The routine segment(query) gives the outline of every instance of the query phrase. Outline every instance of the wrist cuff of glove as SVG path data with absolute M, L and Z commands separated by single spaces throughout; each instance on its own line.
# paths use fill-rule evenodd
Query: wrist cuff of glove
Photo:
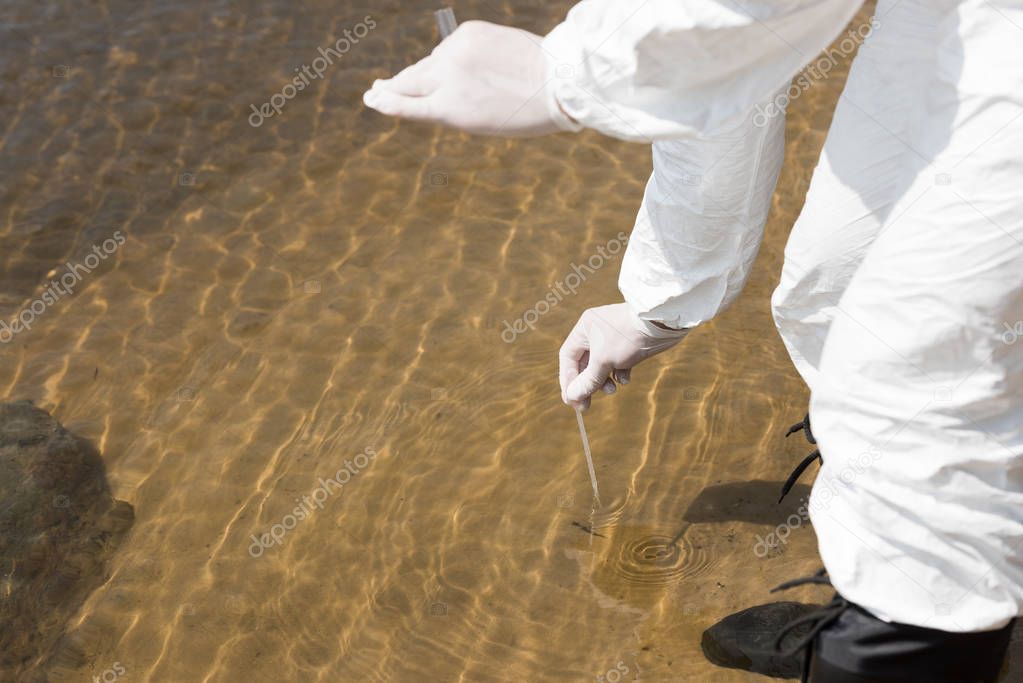
M 557 66 L 548 58 L 546 64 L 546 71 L 547 81 L 544 96 L 549 116 L 561 131 L 576 132 L 582 130 L 584 126 L 566 114 L 558 102 L 555 91 L 559 78 L 556 70 Z
M 548 90 L 547 98 L 548 100 L 547 104 L 550 117 L 561 130 L 567 132 L 578 132 L 582 130 L 583 126 L 563 112 L 554 95 L 552 90 Z
M 664 339 L 680 339 L 686 336 L 689 332 L 689 328 L 675 329 L 662 327 L 653 323 L 652 321 L 642 319 L 637 316 L 634 321 L 638 329 L 644 334 L 651 338 Z

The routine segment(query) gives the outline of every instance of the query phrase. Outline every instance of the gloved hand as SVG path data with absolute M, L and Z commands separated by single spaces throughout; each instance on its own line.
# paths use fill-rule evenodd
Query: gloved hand
M 384 114 L 451 126 L 471 133 L 514 137 L 542 135 L 563 130 L 578 130 L 579 126 L 561 111 L 546 85 L 551 76 L 539 36 L 523 30 L 480 21 L 469 21 L 462 24 L 435 48 L 429 56 L 403 70 L 393 78 L 376 81 L 363 97 L 366 105 Z
M 610 395 L 616 391 L 615 380 L 624 385 L 630 380 L 631 368 L 643 360 L 674 346 L 686 336 L 688 329 L 672 330 L 659 327 L 636 316 L 625 302 L 588 309 L 584 312 L 560 349 L 559 359 L 562 400 L 573 407 L 584 410 L 589 407 L 591 395 L 601 388 Z

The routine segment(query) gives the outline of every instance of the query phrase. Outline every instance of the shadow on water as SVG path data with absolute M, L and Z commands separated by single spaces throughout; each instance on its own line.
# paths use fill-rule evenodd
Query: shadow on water
M 811 488 L 806 485 L 795 485 L 780 505 L 778 499 L 784 482 L 757 480 L 716 485 L 704 488 L 688 507 L 683 518 L 686 523 L 707 523 L 732 521 L 775 525 L 781 523 L 791 515 L 796 515 L 809 497 Z
M 135 520 L 132 505 L 112 499 L 102 459 L 91 444 L 67 431 L 49 414 L 26 401 L 0 404 L 0 621 L 6 626 L 0 633 L 0 679 L 30 681 L 46 680 L 44 672 L 68 655 L 55 656 L 67 624 L 91 592 L 105 581 L 105 565 Z M 63 662 L 72 667 L 79 662 Z
M 668 544 L 668 548 L 674 548 L 692 525 L 698 523 L 741 522 L 770 525 L 781 524 L 794 515 L 803 519 L 806 515 L 805 506 L 809 498 L 811 486 L 795 484 L 780 504 L 778 499 L 784 482 L 753 480 L 705 487 L 689 506 L 683 516 L 683 521 L 678 531 Z

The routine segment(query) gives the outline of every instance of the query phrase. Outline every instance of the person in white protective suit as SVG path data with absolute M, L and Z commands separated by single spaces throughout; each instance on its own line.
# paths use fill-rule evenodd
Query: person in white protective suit
M 1014 621 L 1023 606 L 1023 241 L 1023 0 L 881 0 L 852 67 L 802 210 L 789 238 L 781 280 L 772 300 L 777 327 L 811 394 L 809 422 L 823 461 L 810 500 L 810 511 L 835 601 L 804 619 L 806 626 L 778 634 L 806 662 L 805 681 L 995 681 Z M 566 403 L 585 409 L 592 394 L 627 382 L 633 365 L 678 343 L 692 329 L 727 307 L 743 286 L 757 251 L 783 155 L 783 106 L 791 78 L 844 30 L 860 3 L 837 0 L 648 0 L 642 3 L 584 0 L 545 37 L 484 22 L 466 22 L 425 59 L 376 84 L 363 96 L 367 105 L 385 114 L 448 125 L 480 134 L 527 136 L 590 128 L 621 139 L 653 144 L 653 169 L 625 256 L 619 284 L 625 301 L 584 311 L 561 350 L 561 392 Z

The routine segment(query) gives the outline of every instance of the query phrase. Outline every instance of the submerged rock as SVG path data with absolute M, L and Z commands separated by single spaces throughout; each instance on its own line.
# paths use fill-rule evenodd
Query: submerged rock
M 111 498 L 102 461 L 94 446 L 67 431 L 47 413 L 26 401 L 0 404 L 0 679 L 26 681 L 45 680 L 44 672 L 67 625 L 90 592 L 105 581 L 105 563 L 131 525 L 135 516 L 130 504 Z
M 701 643 L 704 654 L 711 663 L 719 666 L 738 669 L 780 678 L 800 678 L 803 666 L 803 653 L 786 656 L 774 649 L 775 639 L 787 624 L 821 606 L 792 602 L 775 602 L 746 609 L 726 617 L 705 631 Z M 812 625 L 808 625 L 792 631 L 781 645 L 787 647 L 810 629 Z

